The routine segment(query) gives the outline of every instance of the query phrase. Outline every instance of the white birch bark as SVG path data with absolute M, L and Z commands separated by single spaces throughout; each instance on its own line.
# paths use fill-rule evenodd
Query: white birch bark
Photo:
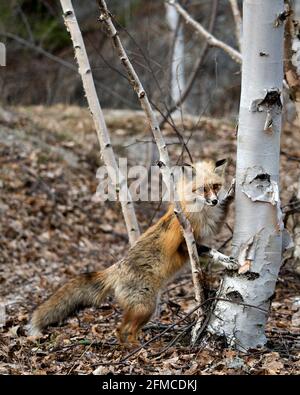
M 177 32 L 176 30 L 178 25 L 179 19 L 179 15 L 174 8 L 170 4 L 166 3 L 165 5 L 166 9 L 166 16 L 167 22 L 174 38 L 174 47 L 172 53 L 170 76 L 171 92 L 172 99 L 176 103 L 181 101 L 181 96 L 185 86 L 184 69 L 184 43 L 183 28 L 181 23 L 179 27 Z M 180 115 L 180 111 L 178 110 L 174 112 L 175 117 L 176 115 Z
M 182 209 L 177 192 L 174 180 L 174 175 L 170 167 L 170 162 L 166 143 L 159 127 L 159 124 L 143 86 L 130 61 L 119 37 L 118 33 L 112 21 L 105 0 L 98 0 L 100 11 L 99 21 L 104 23 L 108 32 L 112 39 L 114 45 L 117 50 L 121 61 L 126 70 L 130 81 L 140 101 L 141 106 L 144 111 L 155 140 L 160 156 L 159 165 L 164 183 L 168 189 L 170 198 L 174 203 L 174 212 L 178 219 L 181 226 L 186 243 L 189 255 L 196 300 L 199 305 L 204 302 L 204 298 L 203 289 L 201 284 L 203 277 L 202 271 L 200 265 L 196 242 L 195 241 L 192 228 L 190 223 Z M 198 312 L 199 317 L 197 327 L 200 325 L 204 315 L 201 307 L 199 307 Z
M 117 188 L 122 197 L 120 201 L 125 221 L 130 243 L 133 244 L 139 236 L 139 228 L 135 213 L 133 204 L 130 193 L 127 187 L 127 182 L 123 175 L 120 173 L 113 150 L 109 135 L 97 94 L 88 58 L 83 40 L 73 7 L 71 0 L 60 0 L 63 11 L 64 22 L 71 36 L 75 52 L 75 56 L 79 67 L 79 72 L 81 76 L 85 93 L 95 126 L 103 160 L 107 167 L 108 173 L 113 181 L 117 173 L 119 177 Z
M 283 224 L 282 223 L 278 187 L 281 120 L 281 104 L 280 93 L 282 89 L 283 71 L 283 37 L 284 27 L 277 17 L 284 11 L 284 0 L 244 0 L 243 8 L 242 79 L 237 155 L 236 184 L 236 204 L 235 227 L 233 241 L 233 256 L 237 256 L 240 266 L 239 274 L 225 276 L 218 296 L 229 301 L 218 301 L 208 327 L 210 333 L 225 337 L 228 343 L 242 350 L 262 346 L 266 343 L 265 328 L 272 295 L 273 295 L 281 263 L 282 237 Z

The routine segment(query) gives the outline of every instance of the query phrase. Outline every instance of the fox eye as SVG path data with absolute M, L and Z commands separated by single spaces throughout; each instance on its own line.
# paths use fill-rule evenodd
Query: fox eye
M 208 188 L 206 187 L 203 188 L 205 194 L 206 193 L 208 192 Z
M 214 184 L 213 187 L 214 190 L 219 190 L 220 186 L 219 184 Z

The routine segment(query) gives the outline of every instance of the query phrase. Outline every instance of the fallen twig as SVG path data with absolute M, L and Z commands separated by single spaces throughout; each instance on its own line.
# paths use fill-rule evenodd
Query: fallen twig
M 151 343 L 161 337 L 167 332 L 175 327 L 182 322 L 188 317 L 198 310 L 198 309 L 202 309 L 202 307 L 206 304 L 208 300 L 206 300 L 206 301 L 196 306 L 189 312 L 183 317 L 174 323 L 172 324 L 162 332 L 152 338 L 134 350 L 124 357 L 121 361 L 122 363 L 129 359 L 130 357 L 134 355 L 139 351 L 144 348 Z
M 163 331 L 152 338 L 137 348 L 135 349 L 127 355 L 121 360 L 122 364 L 124 362 L 151 343 L 156 340 L 163 336 L 164 334 L 172 329 L 182 322 L 184 321 L 196 311 L 199 309 L 203 310 L 202 309 L 202 308 L 205 304 L 216 301 L 222 301 L 245 306 L 245 307 L 257 309 L 265 313 L 269 312 L 257 306 L 252 305 L 241 302 L 229 300 L 224 298 L 213 297 L 207 299 L 202 303 L 196 306 L 181 318 Z M 209 317 L 207 317 L 204 321 L 201 328 L 200 334 L 202 333 L 206 326 L 209 321 Z

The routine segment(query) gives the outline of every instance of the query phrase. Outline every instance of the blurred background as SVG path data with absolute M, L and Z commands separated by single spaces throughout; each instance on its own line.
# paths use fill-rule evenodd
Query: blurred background
M 58 103 L 82 105 L 84 101 L 81 82 L 76 70 L 74 60 L 73 50 L 69 36 L 64 26 L 60 3 L 49 0 L 14 0 L 0 3 L 0 39 L 7 47 L 7 67 L 0 69 L 0 87 L 2 104 L 14 105 L 19 104 L 28 105 L 39 104 L 52 105 Z M 115 18 L 124 45 L 150 97 L 161 110 L 172 103 L 172 90 L 170 80 L 170 71 L 174 46 L 174 31 L 170 26 L 164 2 L 160 0 L 110 0 L 109 6 Z M 110 40 L 97 22 L 98 11 L 96 1 L 92 0 L 74 0 L 73 4 L 82 31 L 95 79 L 101 103 L 104 108 L 122 108 L 135 109 L 140 108 L 134 95 L 131 91 L 120 67 L 118 58 L 114 53 Z M 205 113 L 212 116 L 237 115 L 240 87 L 240 67 L 222 51 L 212 48 L 203 57 L 191 90 L 184 104 L 184 111 L 193 114 Z M 213 34 L 233 47 L 237 48 L 233 16 L 228 0 L 219 0 L 214 17 L 214 1 L 208 0 L 182 2 L 188 9 L 192 16 L 207 28 L 211 27 Z M 183 44 L 183 49 L 179 61 L 181 65 L 180 76 L 182 82 L 187 81 L 194 70 L 206 42 L 189 26 L 180 21 L 177 31 Z

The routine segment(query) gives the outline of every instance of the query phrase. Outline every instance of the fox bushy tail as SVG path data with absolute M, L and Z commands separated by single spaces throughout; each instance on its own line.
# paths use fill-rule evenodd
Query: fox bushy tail
M 40 334 L 42 329 L 52 324 L 61 322 L 79 308 L 94 306 L 99 306 L 105 297 L 111 290 L 111 279 L 110 277 L 113 267 L 112 265 L 110 268 L 103 271 L 82 274 L 72 279 L 61 287 L 47 300 L 43 303 L 34 311 L 29 327 L 29 334 L 33 336 Z

